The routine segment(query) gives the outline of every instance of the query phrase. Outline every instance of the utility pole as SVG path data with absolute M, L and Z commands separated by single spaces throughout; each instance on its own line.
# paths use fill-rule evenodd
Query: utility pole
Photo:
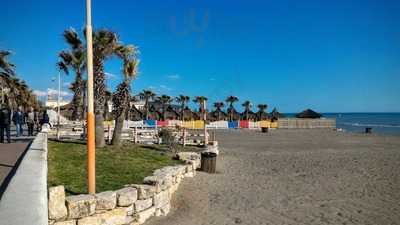
M 88 130 L 87 135 L 87 158 L 88 188 L 88 194 L 95 194 L 96 190 L 95 171 L 95 128 L 94 105 L 93 80 L 93 53 L 91 15 L 91 0 L 86 0 L 86 28 L 87 50 L 87 70 L 88 74 L 87 83 L 87 96 L 88 100 L 87 119 L 87 126 Z

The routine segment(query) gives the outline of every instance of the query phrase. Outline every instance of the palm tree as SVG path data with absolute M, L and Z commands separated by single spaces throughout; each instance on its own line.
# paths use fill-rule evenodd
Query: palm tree
M 245 109 L 245 120 L 249 120 L 249 113 L 251 109 L 252 105 L 252 104 L 251 102 L 247 100 L 248 101 L 245 101 L 242 105 Z
M 6 100 L 7 99 L 9 106 L 14 109 L 19 106 L 28 107 L 38 107 L 38 103 L 36 97 L 28 86 L 25 82 L 16 77 L 15 65 L 8 61 L 8 58 L 12 53 L 9 51 L 0 50 L 0 81 L 2 88 L 7 88 L 10 90 L 7 98 L 3 98 Z
M 268 106 L 267 104 L 258 104 L 257 106 L 259 110 L 258 114 L 257 112 L 259 118 L 257 119 L 262 120 L 263 120 L 262 115 L 266 113 L 266 108 L 267 110 Z
M 145 119 L 148 120 L 149 118 L 149 100 L 155 99 L 154 98 L 156 95 L 153 91 L 149 90 L 143 90 L 139 95 L 143 100 L 144 98 L 145 104 L 144 103 L 145 113 Z
M 163 119 L 165 122 L 166 118 L 166 113 L 168 105 L 172 102 L 173 99 L 170 96 L 166 95 L 162 95 L 157 98 L 157 101 L 161 103 L 163 111 Z
M 113 101 L 115 120 L 115 126 L 112 141 L 112 145 L 119 145 L 121 142 L 121 138 L 123 123 L 126 117 L 126 112 L 129 106 L 131 89 L 130 84 L 132 80 L 136 77 L 139 61 L 136 57 L 137 53 L 137 49 L 133 46 L 120 46 L 117 51 L 117 55 L 123 60 L 123 72 L 124 78 L 122 82 L 118 85 L 117 90 L 113 95 Z
M 203 120 L 206 120 L 206 113 L 205 109 L 206 105 L 206 101 L 209 100 L 204 96 L 196 96 L 194 100 L 193 101 L 198 104 L 199 104 L 200 108 L 199 110 L 202 115 Z
M 215 107 L 218 114 L 217 116 L 217 120 L 221 120 L 221 117 L 220 117 L 223 106 L 224 108 L 224 103 L 222 102 L 215 102 L 214 104 L 214 108 Z
M 239 101 L 238 97 L 234 96 L 228 96 L 226 100 L 225 101 L 230 105 L 228 109 L 230 119 L 229 117 L 230 122 L 231 121 L 233 120 L 234 107 L 233 105 L 234 103 Z
M 104 65 L 105 61 L 115 54 L 121 46 L 119 39 L 116 33 L 113 32 L 106 29 L 101 29 L 93 32 L 93 54 L 94 84 L 95 108 L 96 142 L 96 146 L 101 147 L 105 146 L 104 135 L 104 127 L 103 123 L 104 119 L 104 114 L 106 102 L 106 89 L 105 78 Z
M 0 50 L 0 83 L 2 90 L 2 100 L 6 99 L 5 98 L 3 90 L 4 88 L 9 86 L 10 79 L 15 76 L 15 67 L 12 63 L 8 61 L 8 56 L 12 55 L 10 51 Z
M 181 120 L 184 120 L 184 110 L 186 106 L 190 99 L 190 97 L 188 96 L 182 95 L 178 95 L 180 96 L 176 97 L 176 101 L 181 104 Z
M 15 76 L 15 65 L 9 62 L 7 58 L 11 55 L 11 52 L 9 51 L 4 50 L 0 50 L 0 75 L 3 76 L 8 77 Z
M 86 83 L 83 78 L 83 73 L 86 68 L 86 59 L 85 50 L 81 41 L 78 35 L 74 29 L 70 28 L 70 29 L 64 31 L 63 36 L 65 40 L 68 44 L 70 46 L 70 50 L 65 50 L 60 52 L 59 56 L 61 60 L 58 64 L 59 69 L 63 71 L 68 75 L 69 73 L 69 69 L 73 70 L 75 74 L 75 81 L 71 84 L 70 89 L 74 94 L 72 101 L 72 120 L 79 120 L 83 119 L 84 109 L 84 105 L 85 89 Z

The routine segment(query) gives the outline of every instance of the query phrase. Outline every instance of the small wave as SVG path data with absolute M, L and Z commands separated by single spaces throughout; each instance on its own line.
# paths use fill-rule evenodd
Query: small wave
M 374 127 L 391 128 L 400 128 L 400 125 L 381 124 L 369 124 L 357 123 L 353 123 L 345 122 L 340 124 L 346 125 L 360 127 Z

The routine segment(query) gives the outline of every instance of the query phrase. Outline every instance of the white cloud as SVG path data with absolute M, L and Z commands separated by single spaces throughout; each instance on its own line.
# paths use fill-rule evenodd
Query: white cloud
M 47 92 L 39 90 L 34 90 L 33 93 L 38 97 L 40 97 L 47 96 Z
M 173 89 L 168 87 L 169 86 L 163 85 L 159 85 L 160 88 L 167 91 L 171 91 Z
M 168 75 L 167 78 L 171 80 L 176 80 L 180 79 L 180 75 L 178 74 L 171 74 L 173 75 Z
M 68 89 L 71 85 L 71 83 L 69 82 L 64 82 L 63 85 L 64 87 L 68 87 Z
M 58 90 L 50 88 L 48 88 L 47 91 L 48 94 L 51 95 L 58 95 Z M 72 93 L 65 91 L 61 91 L 60 94 L 62 97 L 71 96 L 72 96 Z
M 117 76 L 116 75 L 111 73 L 106 72 L 104 73 L 107 80 L 108 79 L 116 79 Z

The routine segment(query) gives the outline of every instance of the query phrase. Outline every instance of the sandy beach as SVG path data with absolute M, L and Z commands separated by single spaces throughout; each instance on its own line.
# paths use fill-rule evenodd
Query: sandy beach
M 213 224 L 217 225 L 230 224 L 269 224 L 273 225 L 288 224 L 357 224 L 370 225 L 385 224 L 400 224 L 400 136 L 353 134 L 324 130 L 274 130 L 267 134 L 251 131 L 235 130 L 217 132 L 221 153 L 218 159 L 218 174 L 212 175 L 199 172 L 195 178 L 185 180 L 174 197 L 172 211 L 167 217 L 151 219 L 147 224 L 151 225 L 174 224 Z

